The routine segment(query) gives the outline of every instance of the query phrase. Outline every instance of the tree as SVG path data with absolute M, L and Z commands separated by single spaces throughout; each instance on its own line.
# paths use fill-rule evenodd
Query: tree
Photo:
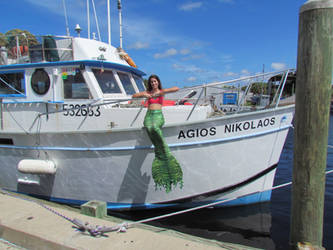
M 5 33 L 5 36 L 7 36 L 9 46 L 12 47 L 16 46 L 16 36 L 18 36 L 19 40 L 19 44 L 25 46 L 31 46 L 36 45 L 39 43 L 35 36 L 28 31 L 26 30 L 17 29 L 13 29 Z
M 252 83 L 250 91 L 254 94 L 266 94 L 267 92 L 267 83 L 261 82 L 256 82 Z
M 5 36 L 5 35 L 0 32 L 0 47 L 3 46 L 7 46 L 8 42 Z

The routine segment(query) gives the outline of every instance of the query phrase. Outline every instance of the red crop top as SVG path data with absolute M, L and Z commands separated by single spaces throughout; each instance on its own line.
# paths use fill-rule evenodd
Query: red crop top
M 164 96 L 163 98 L 163 96 L 160 96 L 156 97 L 155 98 L 153 97 L 148 99 L 147 103 L 149 104 L 147 105 L 154 104 L 159 104 L 163 105 Z

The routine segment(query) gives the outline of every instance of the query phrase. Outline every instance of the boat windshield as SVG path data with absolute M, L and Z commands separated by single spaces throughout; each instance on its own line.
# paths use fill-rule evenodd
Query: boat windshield
M 93 69 L 93 72 L 103 93 L 106 94 L 119 94 L 122 92 L 121 91 L 114 76 L 113 71 L 109 70 L 95 69 Z
M 118 75 L 120 79 L 125 91 L 127 95 L 131 95 L 135 93 L 135 90 L 130 79 L 129 75 L 121 72 L 118 72 Z
M 62 76 L 64 84 L 64 98 L 69 99 L 89 99 L 91 96 L 88 88 L 85 81 L 79 68 L 69 68 L 65 70 L 63 68 L 63 71 Z
M 134 76 L 134 79 L 139 90 L 139 92 L 145 91 L 144 83 L 143 82 L 142 78 L 140 78 L 136 76 Z

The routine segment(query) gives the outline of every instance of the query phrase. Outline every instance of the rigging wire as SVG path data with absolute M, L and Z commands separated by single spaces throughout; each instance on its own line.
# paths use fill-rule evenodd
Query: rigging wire
M 61 1 L 63 2 L 64 13 L 65 17 L 66 27 L 66 32 L 67 36 L 70 36 L 69 26 L 68 23 L 68 19 L 66 7 L 65 0 Z
M 95 4 L 94 0 L 92 0 L 93 9 L 95 18 L 96 26 L 99 39 L 99 41 L 101 41 L 101 37 L 99 27 L 98 19 L 96 11 Z

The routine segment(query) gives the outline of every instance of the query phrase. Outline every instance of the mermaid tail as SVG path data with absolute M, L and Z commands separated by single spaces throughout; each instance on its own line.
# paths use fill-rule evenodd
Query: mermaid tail
M 155 157 L 155 158 L 152 165 L 152 176 L 154 180 L 156 189 L 157 188 L 163 188 L 165 189 L 167 193 L 171 191 L 174 185 L 175 188 L 179 182 L 181 189 L 183 186 L 183 173 L 179 163 L 173 155 L 169 154 L 167 160 L 162 160 L 157 157 Z
M 154 146 L 155 152 L 155 158 L 152 164 L 152 176 L 154 180 L 156 188 L 164 188 L 168 192 L 172 191 L 173 185 L 175 188 L 179 182 L 181 189 L 183 186 L 183 173 L 180 165 L 176 159 L 171 153 L 167 144 L 165 143 L 162 131 L 161 129 L 164 123 L 164 118 L 161 110 L 148 110 L 144 122 L 144 126 L 146 127 L 148 135 L 152 142 Z

